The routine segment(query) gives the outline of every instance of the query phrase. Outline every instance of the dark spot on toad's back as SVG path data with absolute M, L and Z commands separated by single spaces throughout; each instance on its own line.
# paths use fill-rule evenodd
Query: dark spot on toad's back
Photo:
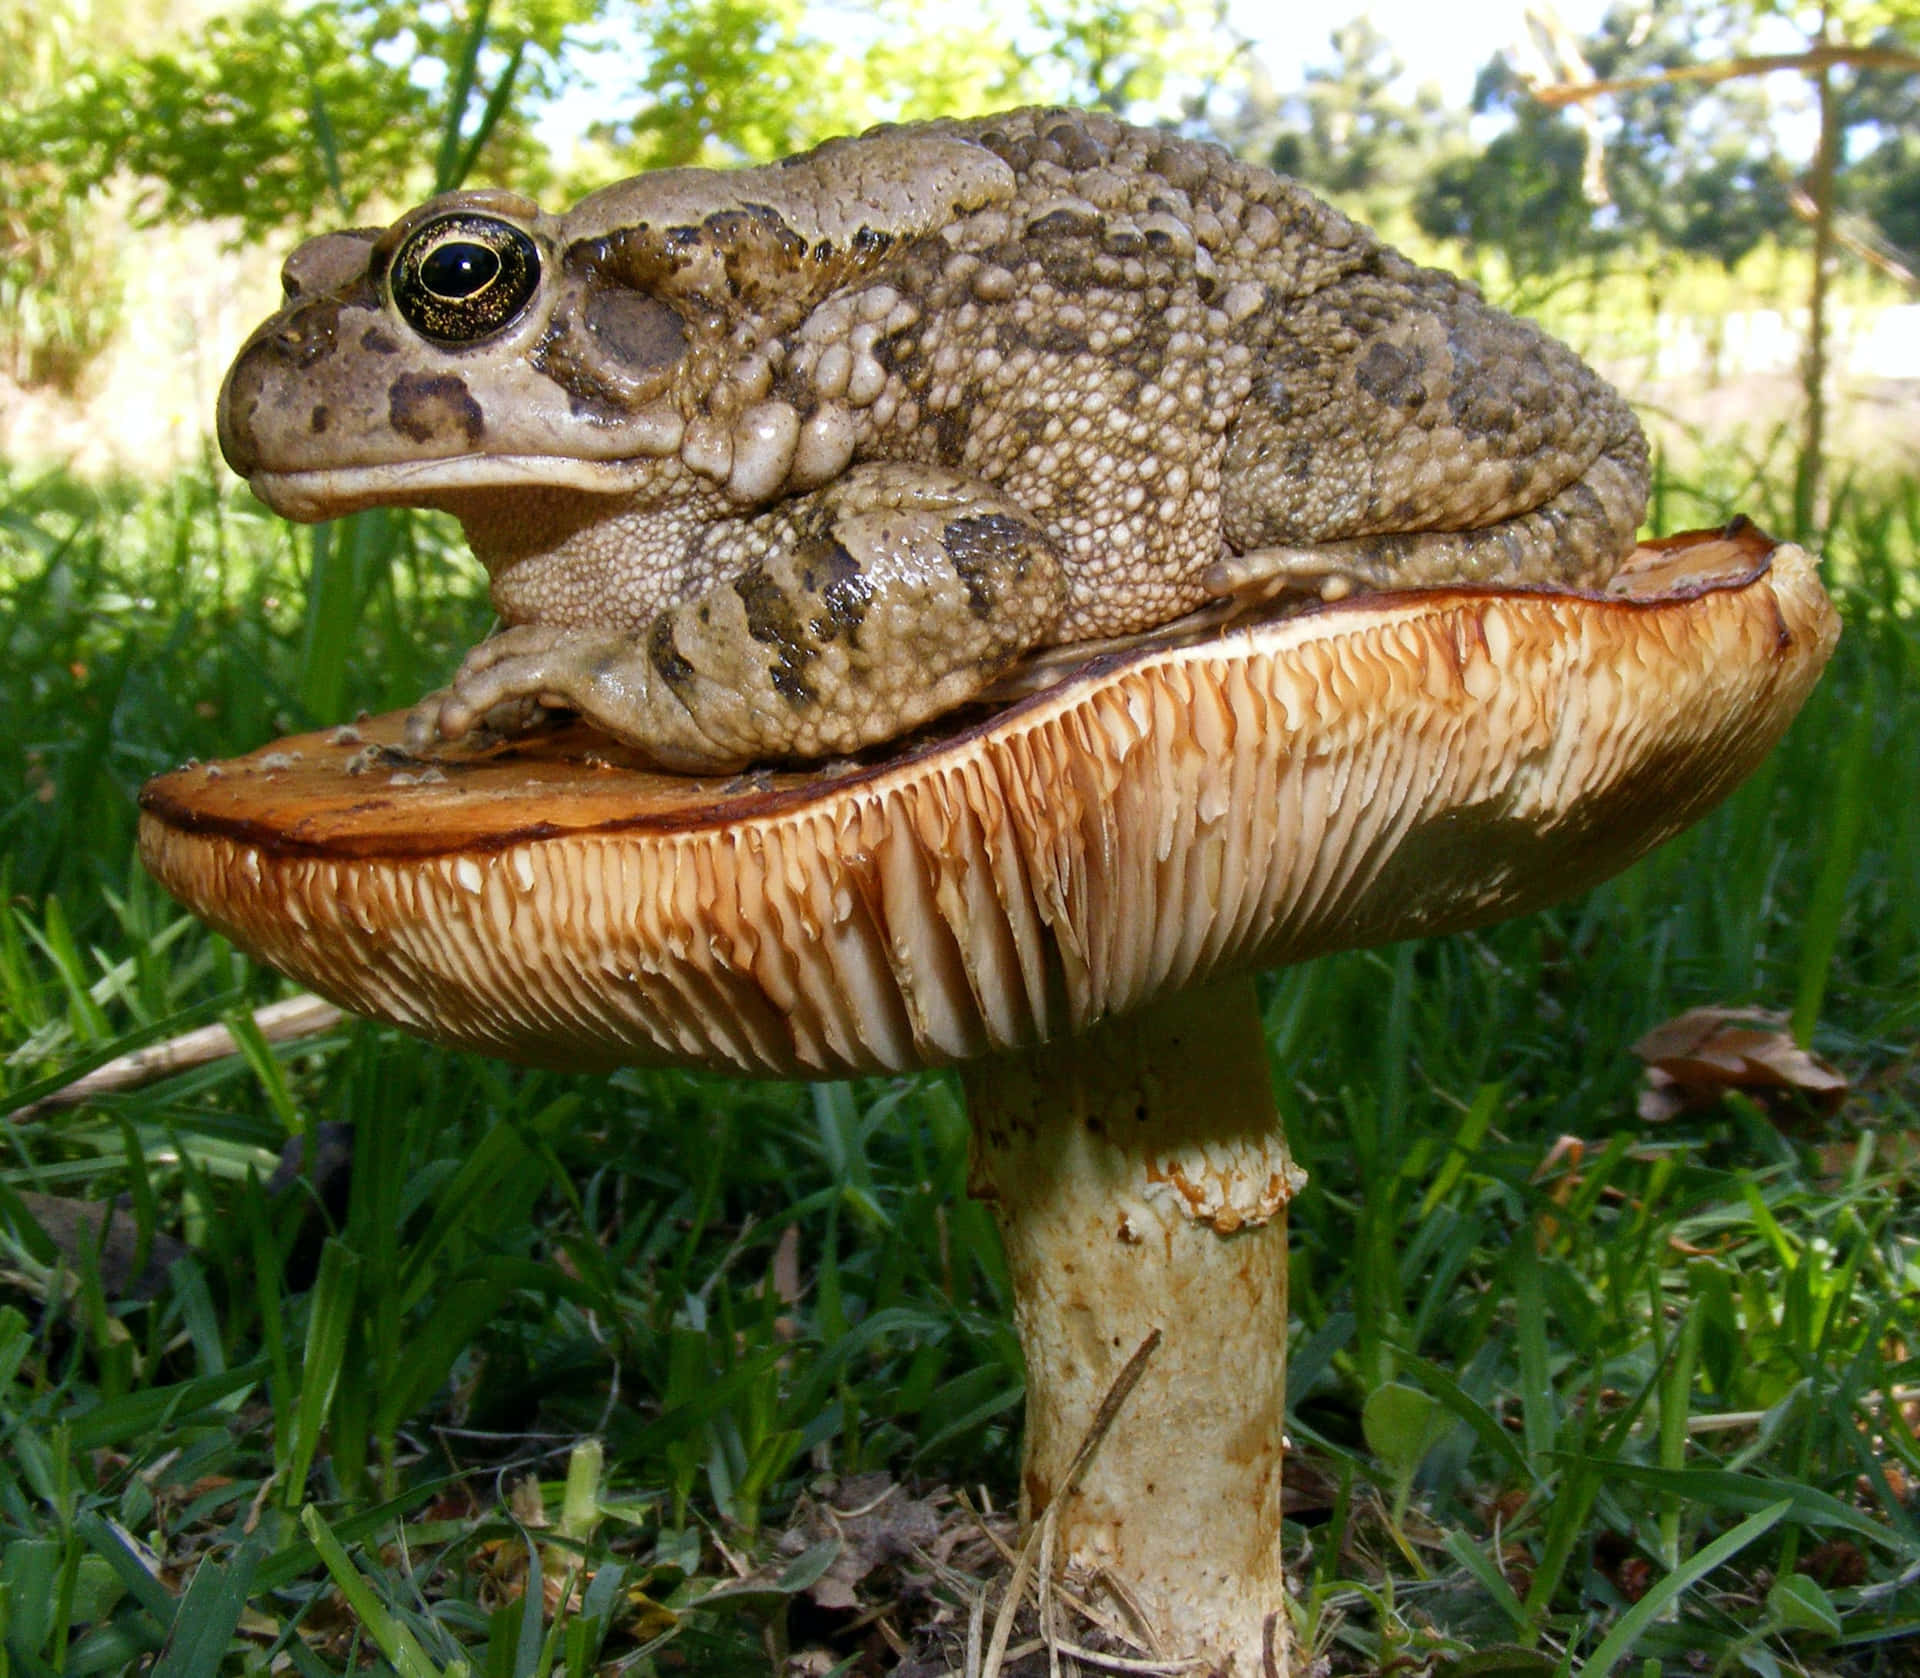
M 485 431 L 484 414 L 462 379 L 454 375 L 409 374 L 397 378 L 389 388 L 389 419 L 394 429 L 418 444 L 451 440 L 455 433 L 462 434 L 468 447 L 477 444 Z
M 1416 410 L 1425 402 L 1426 392 L 1420 377 L 1424 359 L 1417 350 L 1377 338 L 1361 358 L 1355 370 L 1355 382 L 1361 390 L 1389 407 L 1405 410 Z
M 958 405 L 940 411 L 934 419 L 935 460 L 949 466 L 957 466 L 964 460 L 969 431 L 968 413 Z
M 1042 241 L 1098 234 L 1103 226 L 1097 214 L 1069 206 L 1055 209 L 1030 224 L 1026 232 L 1030 238 Z
M 815 702 L 818 697 L 817 690 L 803 677 L 804 660 L 789 657 L 784 650 L 780 659 L 768 666 L 768 675 L 771 686 L 797 711 Z
M 1448 346 L 1453 361 L 1448 396 L 1449 413 L 1456 427 L 1470 437 L 1503 437 L 1513 428 L 1512 393 L 1509 382 L 1486 377 L 1486 352 L 1475 328 L 1457 319 L 1449 326 Z
M 362 347 L 371 353 L 381 355 L 390 355 L 398 352 L 400 346 L 398 342 L 377 326 L 371 326 L 364 333 L 361 340 Z
M 1570 513 L 1576 509 L 1590 520 L 1596 521 L 1604 517 L 1604 506 L 1598 494 L 1587 480 L 1581 479 L 1562 493 L 1560 500 Z
M 326 404 L 317 404 L 313 407 L 310 417 L 310 430 L 316 434 L 322 434 L 327 430 L 330 422 L 330 413 Z
M 1028 343 L 1043 354 L 1072 358 L 1088 349 L 1088 340 L 1084 329 L 1066 322 L 1038 322 L 1026 335 Z
M 756 562 L 732 584 L 744 604 L 749 634 L 757 641 L 774 649 L 776 657 L 767 667 L 769 684 L 797 710 L 817 701 L 817 692 L 805 679 L 806 666 L 818 655 L 818 647 L 805 637 L 790 597 Z

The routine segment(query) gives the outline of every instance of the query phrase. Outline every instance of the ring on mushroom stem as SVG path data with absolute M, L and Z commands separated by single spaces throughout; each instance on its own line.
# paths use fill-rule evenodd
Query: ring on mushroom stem
M 1297 1183 L 1276 1123 L 1250 973 L 1331 951 L 1481 924 L 1546 905 L 1604 879 L 1706 812 L 1766 755 L 1812 687 L 1839 630 L 1810 557 L 1744 528 L 1642 548 L 1604 594 L 1454 590 L 1361 597 L 1188 645 L 1147 646 L 1088 668 L 990 718 L 867 767 L 772 775 L 749 786 L 623 768 L 622 750 L 578 728 L 488 755 L 452 750 L 431 782 L 397 774 L 399 718 L 157 778 L 143 794 L 142 854 L 166 887 L 244 948 L 348 1007 L 445 1042 L 531 1062 L 689 1064 L 748 1074 L 825 1077 L 961 1062 L 975 1126 L 974 1188 L 993 1198 L 1006 1240 L 1029 1376 L 1022 1512 L 1049 1518 L 1061 1563 L 1106 1573 L 1161 1654 L 1203 1656 L 1238 1678 L 1285 1670 L 1280 1494 L 1286 1324 L 1285 1206 Z M 1116 1376 L 1159 1334 L 1119 1412 L 1094 1423 Z

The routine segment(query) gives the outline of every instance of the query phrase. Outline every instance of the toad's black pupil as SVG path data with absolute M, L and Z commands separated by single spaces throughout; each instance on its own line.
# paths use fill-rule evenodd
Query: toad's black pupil
M 486 288 L 501 272 L 501 260 L 498 253 L 486 246 L 468 241 L 451 240 L 438 246 L 423 259 L 419 270 L 421 281 L 431 293 L 443 299 L 454 300 L 469 298 Z

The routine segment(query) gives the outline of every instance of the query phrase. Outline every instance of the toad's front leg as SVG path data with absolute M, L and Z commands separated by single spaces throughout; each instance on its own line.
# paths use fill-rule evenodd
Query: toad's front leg
M 637 631 L 603 631 L 534 624 L 509 629 L 473 650 L 450 688 L 425 700 L 409 722 L 409 745 L 423 750 L 436 735 L 458 739 L 494 707 L 518 699 L 569 707 L 665 768 L 691 772 L 730 770 L 760 759 L 841 755 L 887 740 L 966 700 L 1047 633 L 1062 609 L 1066 588 L 1058 554 L 1043 530 L 1015 504 L 978 480 L 916 463 L 872 463 L 751 519 L 716 524 L 702 538 L 701 562 L 721 583 L 667 608 Z

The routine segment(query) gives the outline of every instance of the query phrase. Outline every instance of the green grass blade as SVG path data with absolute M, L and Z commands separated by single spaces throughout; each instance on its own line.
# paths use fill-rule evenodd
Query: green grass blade
M 1589 1471 L 1677 1496 L 1689 1506 L 1725 1509 L 1768 1507 L 1782 1501 L 1801 1525 L 1841 1529 L 1913 1561 L 1920 1558 L 1902 1537 L 1831 1495 L 1812 1487 L 1724 1470 L 1700 1469 L 1667 1470 L 1644 1464 L 1591 1458 L 1570 1460 Z
M 1540 1259 L 1535 1249 L 1533 1227 L 1522 1229 L 1515 1246 L 1512 1266 L 1524 1444 L 1529 1458 L 1538 1461 L 1551 1450 L 1557 1426 L 1547 1338 L 1548 1315 L 1542 1288 Z
M 186 1382 L 128 1393 L 88 1408 L 71 1423 L 71 1444 L 75 1450 L 90 1450 L 139 1442 L 239 1393 L 264 1377 L 268 1366 L 262 1357 L 226 1370 L 223 1374 L 196 1378 Z
M 1671 1615 L 1685 1591 L 1774 1527 L 1792 1511 L 1792 1500 L 1783 1500 L 1741 1521 L 1735 1528 L 1703 1548 L 1683 1566 L 1670 1572 L 1624 1614 L 1593 1654 L 1578 1669 L 1577 1678 L 1606 1678 L 1655 1622 Z
M 168 1641 L 154 1670 L 154 1678 L 199 1678 L 219 1670 L 246 1605 L 255 1573 L 266 1546 L 258 1537 L 246 1541 L 228 1558 L 203 1557 L 178 1607 Z
M 455 169 L 455 186 L 468 177 L 476 165 L 480 155 L 508 108 L 525 61 L 526 42 L 516 42 L 492 88 L 473 131 L 461 153 Z
M 1490 1454 L 1504 1462 L 1518 1484 L 1538 1485 L 1538 1476 L 1532 1462 L 1490 1412 L 1470 1395 L 1439 1365 L 1410 1351 L 1395 1349 L 1404 1373 L 1416 1375 L 1424 1387 L 1446 1408 L 1467 1425 Z
M 304 1128 L 281 1061 L 262 1031 L 251 1008 L 242 1007 L 232 1010 L 224 1020 L 244 1061 L 253 1072 L 276 1117 L 288 1135 L 298 1135 Z
M 106 1561 L 134 1599 L 164 1628 L 174 1624 L 177 1604 L 174 1596 L 147 1567 L 133 1549 L 127 1536 L 117 1525 L 93 1509 L 78 1512 L 74 1524 L 75 1532 L 90 1549 Z
M 464 1662 L 455 1662 L 443 1671 L 432 1662 L 411 1632 L 397 1621 L 375 1594 L 362 1573 L 356 1567 L 315 1506 L 309 1504 L 300 1511 L 300 1522 L 339 1590 L 400 1678 L 456 1678 L 468 1670 Z
M 288 1508 L 296 1508 L 304 1501 L 306 1481 L 331 1410 L 355 1316 L 360 1258 L 339 1241 L 330 1238 L 323 1248 L 318 1277 L 311 1297 L 292 1439 L 288 1442 L 283 1493 Z
M 461 36 L 459 56 L 450 81 L 435 165 L 435 193 L 452 191 L 460 182 L 461 125 L 477 79 L 479 56 L 486 40 L 491 0 L 475 0 L 466 29 Z
M 1448 1554 L 1472 1575 L 1491 1599 L 1523 1634 L 1531 1629 L 1527 1611 L 1493 1558 L 1464 1532 L 1454 1529 L 1447 1534 L 1445 1545 Z

